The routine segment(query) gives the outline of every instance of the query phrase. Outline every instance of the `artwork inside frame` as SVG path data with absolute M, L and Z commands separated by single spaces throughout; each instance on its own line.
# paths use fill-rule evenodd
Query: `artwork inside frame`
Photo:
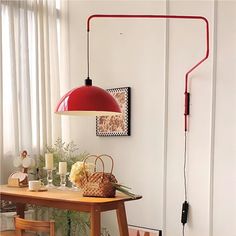
M 110 116 L 97 116 L 96 119 L 96 135 L 99 136 L 130 136 L 130 106 L 131 88 L 129 87 L 123 87 L 121 88 L 117 88 L 107 89 L 107 90 L 117 101 L 120 106 L 122 113 L 118 115 Z
M 161 236 L 162 234 L 162 232 L 158 230 L 147 229 L 147 228 L 135 226 L 130 226 L 129 224 L 129 236 Z

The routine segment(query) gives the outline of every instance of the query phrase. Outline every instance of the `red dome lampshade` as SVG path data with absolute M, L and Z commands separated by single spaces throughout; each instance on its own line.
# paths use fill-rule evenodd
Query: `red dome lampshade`
M 121 110 L 117 102 L 113 96 L 103 89 L 92 85 L 92 81 L 89 77 L 89 31 L 87 37 L 87 67 L 88 71 L 87 75 L 87 79 L 85 79 L 85 86 L 80 87 L 73 89 L 67 93 L 62 97 L 58 103 L 56 108 L 55 113 L 62 115 L 95 115 L 99 116 L 106 115 L 104 116 L 113 115 L 117 115 L 121 114 Z
M 120 107 L 116 101 L 113 96 L 103 89 L 95 86 L 89 85 L 84 86 L 73 89 L 67 93 L 62 97 L 58 103 L 56 108 L 55 113 L 62 115 L 116 115 L 121 113 Z

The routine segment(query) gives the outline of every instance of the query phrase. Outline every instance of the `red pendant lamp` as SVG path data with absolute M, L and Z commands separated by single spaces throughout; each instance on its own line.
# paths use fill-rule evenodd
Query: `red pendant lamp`
M 188 91 L 188 84 L 189 74 L 194 70 L 208 58 L 209 54 L 209 25 L 208 21 L 205 17 L 199 16 L 170 15 L 114 15 L 96 14 L 90 16 L 87 21 L 87 63 L 88 77 L 85 81 L 85 86 L 74 89 L 70 91 L 62 97 L 57 106 L 55 112 L 62 115 L 109 115 L 120 114 L 121 112 L 120 108 L 113 96 L 103 89 L 98 87 L 92 86 L 92 81 L 89 77 L 89 43 L 90 21 L 94 18 L 152 18 L 175 19 L 183 19 L 200 20 L 205 23 L 206 35 L 206 53 L 204 57 L 186 73 L 185 78 L 185 99 L 184 126 L 185 132 L 187 132 L 188 126 L 187 122 L 189 114 L 189 101 L 190 95 Z
M 120 114 L 121 112 L 120 108 L 113 96 L 103 89 L 92 85 L 92 80 L 88 78 L 85 81 L 85 86 L 83 86 L 73 89 L 64 95 L 58 103 L 56 109 L 55 113 L 63 115 L 113 115 Z
M 85 81 L 85 85 L 71 90 L 64 95 L 60 100 L 57 105 L 55 111 L 56 114 L 65 115 L 94 115 L 99 116 L 104 115 L 108 116 L 109 115 L 120 115 L 121 111 L 120 107 L 114 97 L 104 89 L 92 85 L 92 81 L 89 77 L 89 30 L 87 33 L 87 70 L 88 76 Z

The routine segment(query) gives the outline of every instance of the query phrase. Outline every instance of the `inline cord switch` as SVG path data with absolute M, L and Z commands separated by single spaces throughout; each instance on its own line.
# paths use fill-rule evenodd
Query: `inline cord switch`
M 187 222 L 188 215 L 189 205 L 187 201 L 186 201 L 182 204 L 182 208 L 181 221 L 181 222 L 184 226 Z

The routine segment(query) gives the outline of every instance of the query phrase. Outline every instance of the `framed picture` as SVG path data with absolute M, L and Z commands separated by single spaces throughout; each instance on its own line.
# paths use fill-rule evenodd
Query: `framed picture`
M 120 115 L 108 116 L 97 116 L 96 119 L 96 135 L 99 136 L 130 136 L 130 102 L 131 88 L 129 87 L 122 87 L 124 88 L 119 88 L 109 89 L 107 90 L 117 101 L 120 106 L 122 112 Z
M 157 230 L 149 229 L 141 227 L 133 226 L 129 226 L 129 236 L 159 236 L 163 235 L 161 233 L 161 231 Z

